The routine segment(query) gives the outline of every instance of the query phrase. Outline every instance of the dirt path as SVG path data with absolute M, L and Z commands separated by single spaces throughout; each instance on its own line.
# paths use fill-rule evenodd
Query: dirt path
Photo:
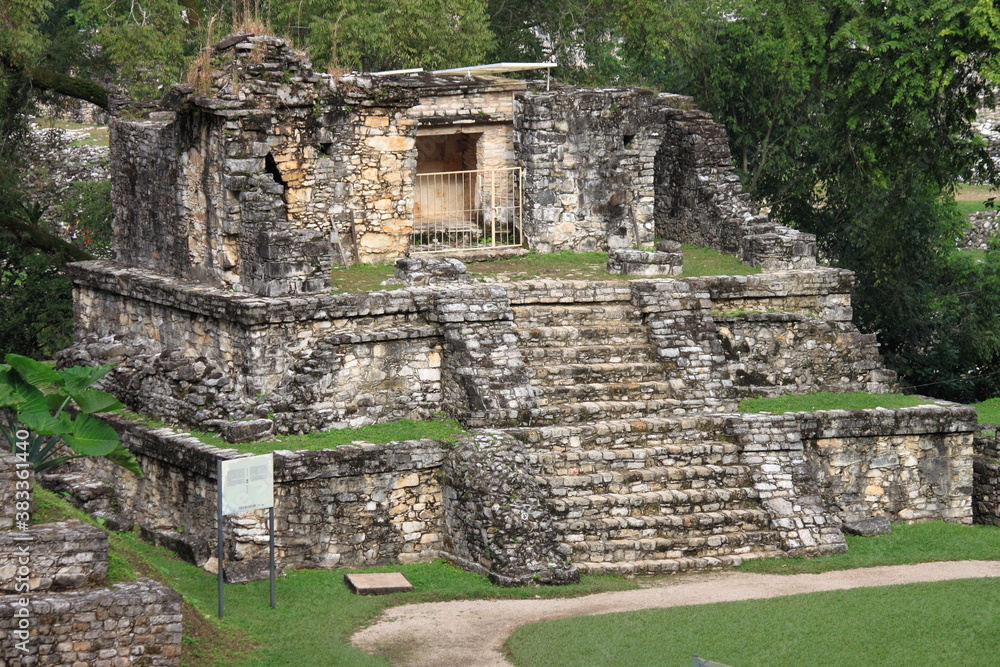
M 521 625 L 563 617 L 717 602 L 767 598 L 804 593 L 865 587 L 985 577 L 1000 577 L 1000 561 L 962 561 L 846 570 L 820 574 L 778 575 L 749 574 L 732 571 L 663 579 L 661 585 L 640 590 L 605 593 L 571 599 L 537 600 L 466 601 L 406 605 L 392 608 L 374 625 L 355 634 L 352 643 L 365 651 L 385 655 L 395 664 L 417 667 L 508 665 L 501 653 L 503 644 L 511 633 Z

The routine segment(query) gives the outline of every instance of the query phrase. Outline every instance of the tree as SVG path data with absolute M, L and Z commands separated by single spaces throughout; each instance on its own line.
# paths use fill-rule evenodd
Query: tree
M 988 395 L 997 387 L 993 369 L 1000 368 L 1000 324 L 991 290 L 1000 280 L 995 260 L 976 264 L 957 254 L 953 246 L 962 224 L 951 198 L 956 181 L 982 174 L 995 180 L 995 169 L 971 124 L 978 104 L 995 102 L 993 87 L 984 74 L 994 70 L 1000 51 L 1000 14 L 990 0 L 898 0 L 891 2 L 844 0 L 804 3 L 761 0 L 757 2 L 715 2 L 705 20 L 713 27 L 699 40 L 672 54 L 684 76 L 682 86 L 729 127 L 737 163 L 752 194 L 771 206 L 774 218 L 816 234 L 824 257 L 857 273 L 856 319 L 863 328 L 878 332 L 888 361 L 912 385 L 943 396 L 970 399 Z

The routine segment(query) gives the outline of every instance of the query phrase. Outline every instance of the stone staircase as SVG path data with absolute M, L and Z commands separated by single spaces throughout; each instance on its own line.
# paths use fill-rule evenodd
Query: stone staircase
M 677 420 L 649 418 L 641 420 L 611 420 L 590 424 L 517 428 L 507 431 L 531 448 L 533 466 L 547 497 L 546 502 L 555 519 L 553 526 L 560 552 L 583 572 L 628 574 L 670 572 L 735 565 L 752 558 L 782 556 L 781 536 L 771 528 L 769 513 L 760 507 L 749 467 L 741 463 L 737 446 Z
M 681 403 L 671 397 L 671 388 L 638 309 L 629 301 L 611 301 L 581 305 L 538 304 L 513 306 L 515 330 L 522 355 L 531 375 L 531 384 L 538 392 L 538 407 L 531 412 L 531 424 L 561 424 L 671 414 Z

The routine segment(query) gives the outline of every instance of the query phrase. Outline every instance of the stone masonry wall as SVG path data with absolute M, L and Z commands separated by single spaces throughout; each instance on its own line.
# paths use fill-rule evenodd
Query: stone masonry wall
M 42 664 L 100 667 L 177 667 L 180 663 L 182 626 L 181 619 L 181 595 L 149 579 L 140 579 L 107 589 L 99 588 L 60 594 L 30 595 L 25 606 L 17 595 L 0 596 L 0 662 L 8 667 L 25 667 Z M 29 620 L 29 636 L 22 639 L 20 621 Z M 26 610 L 26 616 L 20 617 L 21 610 Z
M 293 432 L 426 416 L 446 409 L 476 424 L 495 425 L 523 418 L 534 403 L 508 313 L 510 305 L 597 303 L 612 300 L 635 301 L 657 342 L 666 380 L 675 383 L 679 409 L 722 409 L 737 396 L 781 390 L 805 393 L 830 386 L 817 370 L 836 372 L 836 381 L 851 389 L 888 390 L 895 377 L 883 369 L 873 341 L 849 325 L 851 273 L 833 269 L 682 280 L 642 280 L 595 283 L 546 280 L 454 289 L 414 288 L 358 295 L 329 295 L 292 299 L 270 299 L 209 288 L 106 262 L 90 262 L 72 267 L 81 340 L 60 357 L 66 363 L 119 363 L 105 382 L 124 402 L 152 416 L 215 431 L 229 429 L 234 420 L 271 419 L 277 432 Z
M 806 457 L 825 505 L 847 522 L 874 516 L 884 516 L 893 521 L 910 521 L 936 518 L 961 523 L 972 523 L 973 464 L 973 435 L 977 428 L 974 408 L 952 404 L 948 406 L 922 406 L 897 410 L 851 411 L 833 411 L 769 417 L 762 415 L 756 418 L 762 426 L 799 430 L 804 444 Z
M 816 237 L 774 223 L 753 209 L 748 195 L 744 193 L 734 168 L 725 129 L 704 112 L 692 109 L 666 109 L 661 120 L 663 139 L 655 158 L 655 236 L 662 238 L 711 247 L 721 252 L 738 255 L 747 263 L 770 271 L 811 268 L 816 266 Z
M 415 441 L 375 445 L 364 443 L 327 450 L 274 453 L 276 554 L 283 567 L 362 567 L 396 561 L 428 560 L 437 556 L 441 538 L 441 488 L 437 473 L 447 450 L 434 441 Z M 170 429 L 156 429 L 110 417 L 125 444 L 136 456 L 145 475 L 140 479 L 102 459 L 81 460 L 74 465 L 110 487 L 123 521 L 140 526 L 145 537 L 171 548 L 201 567 L 215 558 L 216 492 L 216 460 L 243 456 L 232 449 L 220 449 Z M 266 512 L 260 511 L 225 517 L 226 559 L 244 561 L 267 556 Z
M 519 97 L 515 109 L 515 148 L 524 171 L 525 231 L 530 247 L 545 252 L 564 250 L 585 251 L 604 250 L 610 247 L 629 247 L 654 240 L 654 181 L 653 160 L 663 139 L 662 124 L 657 122 L 657 115 L 664 104 L 650 92 L 636 89 L 581 90 L 568 89 L 548 92 L 532 92 Z

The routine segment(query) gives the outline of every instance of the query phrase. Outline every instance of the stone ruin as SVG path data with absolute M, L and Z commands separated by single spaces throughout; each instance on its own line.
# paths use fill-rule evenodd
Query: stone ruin
M 117 363 L 105 386 L 132 408 L 179 425 L 218 432 L 229 442 L 447 413 L 475 431 L 455 444 L 420 441 L 275 453 L 277 553 L 283 567 L 352 567 L 444 557 L 506 584 L 569 581 L 582 572 L 666 572 L 731 565 L 750 558 L 843 551 L 842 522 L 864 519 L 973 521 L 973 469 L 974 409 L 942 402 L 908 409 L 748 415 L 736 412 L 740 398 L 820 391 L 893 391 L 896 376 L 883 367 L 875 338 L 852 325 L 852 273 L 817 264 L 814 239 L 755 213 L 733 169 L 725 132 L 687 98 L 635 89 L 590 90 L 487 77 L 436 74 L 327 76 L 278 38 L 242 36 L 217 44 L 202 87 L 176 86 L 152 113 L 111 119 L 116 259 L 73 265 L 79 341 L 61 356 L 62 363 Z M 94 460 L 47 481 L 73 494 L 82 475 L 91 479 L 84 504 L 211 569 L 216 461 L 241 455 L 177 432 L 112 418 L 146 473 L 141 480 Z M 445 235 L 428 241 L 433 196 L 461 202 L 481 212 L 450 223 L 484 237 L 455 257 L 566 250 L 610 250 L 630 280 L 423 284 L 358 295 L 330 294 L 331 265 L 400 260 L 403 273 L 464 275 L 453 263 L 417 259 L 452 255 Z M 676 242 L 706 245 L 764 270 L 759 275 L 689 278 L 644 276 L 650 263 L 676 274 Z M 261 558 L 266 541 L 262 514 L 227 518 L 228 560 L 245 564 Z M 422 193 L 421 175 L 516 168 L 517 187 L 501 197 L 478 181 Z M 520 215 L 521 226 L 501 244 L 480 223 L 502 205 Z M 638 253 L 659 240 L 661 251 Z

